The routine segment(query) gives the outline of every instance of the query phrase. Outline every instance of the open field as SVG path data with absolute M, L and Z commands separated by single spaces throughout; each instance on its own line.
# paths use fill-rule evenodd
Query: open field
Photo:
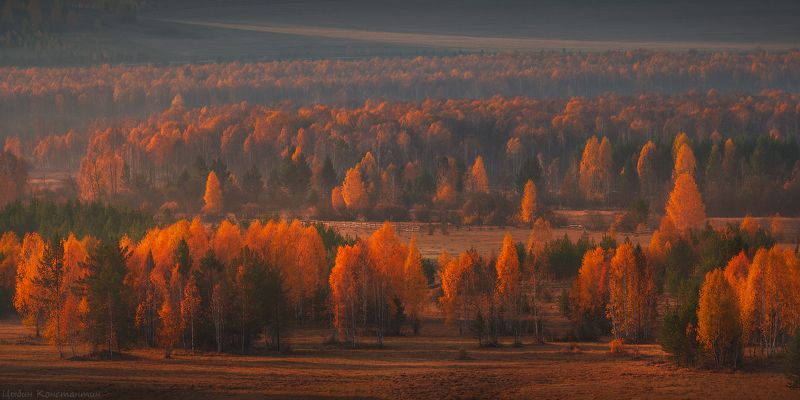
M 538 37 L 496 37 L 375 31 L 295 25 L 249 24 L 183 20 L 163 20 L 163 22 L 202 27 L 277 34 L 294 35 L 327 39 L 361 41 L 400 46 L 414 46 L 426 48 L 439 48 L 470 51 L 526 51 L 570 49 L 588 51 L 603 51 L 619 49 L 636 49 L 640 48 L 676 50 L 696 49 L 701 50 L 719 50 L 732 51 L 759 48 L 767 50 L 785 50 L 789 45 L 781 43 L 757 42 L 662 41 L 654 42 L 630 41 L 549 39 Z
M 367 2 L 360 0 L 321 2 L 312 0 L 300 2 L 241 2 L 223 7 L 203 4 L 165 10 L 174 30 L 181 25 L 267 34 L 289 35 L 341 41 L 355 47 L 368 43 L 376 43 L 408 49 L 441 49 L 475 51 L 566 49 L 593 51 L 646 48 L 673 49 L 716 49 L 737 50 L 759 48 L 784 49 L 796 44 L 798 31 L 783 13 L 793 11 L 797 5 L 776 3 L 771 7 L 754 7 L 746 2 L 724 2 L 728 12 L 723 13 L 712 4 L 698 4 L 680 1 L 663 4 L 628 2 L 621 4 L 598 4 L 585 0 L 524 2 L 516 1 L 443 1 Z M 164 12 L 153 15 L 144 14 L 142 18 L 165 19 Z M 701 17 L 705 13 L 714 16 L 714 25 Z M 771 25 L 763 24 L 765 15 L 770 17 Z M 689 13 L 699 19 L 688 18 Z
M 436 259 L 444 249 L 452 256 L 463 252 L 474 246 L 479 253 L 486 255 L 495 254 L 500 250 L 505 233 L 511 234 L 515 242 L 527 243 L 530 233 L 530 229 L 509 226 L 505 227 L 494 226 L 449 228 L 446 235 L 442 233 L 438 224 L 434 224 L 434 234 L 430 234 L 427 224 L 418 224 L 419 230 L 415 232 L 402 228 L 402 225 L 396 226 L 398 235 L 405 240 L 416 234 L 421 255 L 425 258 Z M 368 237 L 372 232 L 380 227 L 380 223 L 332 222 L 328 225 L 335 227 L 342 235 L 354 237 Z M 553 233 L 554 237 L 561 237 L 566 234 L 572 241 L 577 239 L 585 232 L 581 229 L 561 228 L 554 228 Z M 647 245 L 651 234 L 630 234 L 631 240 L 635 243 Z M 605 232 L 591 231 L 586 232 L 593 241 L 599 241 Z
M 137 20 L 90 28 L 83 27 L 58 36 L 59 47 L 48 49 L 0 49 L 0 64 L 99 63 L 182 62 L 292 58 L 338 58 L 432 54 L 444 54 L 463 51 L 498 51 L 560 49 L 591 51 L 646 48 L 678 50 L 685 49 L 737 51 L 759 49 L 788 49 L 797 46 L 800 34 L 795 18 L 798 12 L 797 2 L 777 1 L 766 4 L 743 1 L 669 2 L 626 1 L 601 3 L 585 0 L 555 1 L 546 0 L 532 1 L 503 0 L 499 1 L 377 1 L 351 0 L 329 1 L 199 1 L 148 2 L 152 5 L 141 10 Z
M 172 360 L 163 360 L 159 350 L 133 350 L 124 362 L 58 360 L 54 347 L 38 344 L 17 344 L 20 331 L 16 321 L 5 321 L 0 328 L 3 338 L 0 347 L 0 389 L 14 391 L 73 391 L 97 393 L 98 398 L 142 399 L 179 398 L 193 399 L 230 398 L 382 398 L 392 399 L 423 398 L 447 399 L 452 398 L 556 399 L 579 398 L 694 398 L 717 399 L 746 398 L 783 399 L 796 398 L 799 393 L 788 388 L 782 375 L 768 367 L 746 372 L 714 372 L 677 368 L 669 365 L 657 345 L 639 346 L 639 354 L 610 355 L 606 343 L 581 343 L 576 351 L 563 343 L 537 345 L 529 344 L 521 348 L 477 349 L 473 340 L 446 334 L 440 322 L 429 322 L 420 337 L 388 338 L 386 349 L 343 349 L 321 345 L 326 331 L 303 331 L 302 336 L 292 338 L 293 353 L 256 355 L 178 354 Z M 456 360 L 459 348 L 467 348 L 469 360 Z
M 440 224 L 433 224 L 433 234 L 430 234 L 430 225 L 413 223 L 405 224 L 396 224 L 397 233 L 406 241 L 415 233 L 422 257 L 434 259 L 444 250 L 452 255 L 461 253 L 474 246 L 481 254 L 495 254 L 499 251 L 505 234 L 510 232 L 515 242 L 527 243 L 530 233 L 530 229 L 511 226 L 504 227 L 492 226 L 449 228 L 446 235 L 442 234 Z M 324 223 L 333 227 L 345 236 L 356 237 L 368 237 L 372 232 L 380 227 L 380 223 L 345 222 L 333 221 Z M 800 218 L 781 218 L 784 232 L 781 244 L 785 246 L 794 246 L 800 239 Z M 553 231 L 553 238 L 566 236 L 575 241 L 585 232 L 592 241 L 599 242 L 606 231 L 586 230 L 579 228 L 555 227 Z M 630 239 L 632 243 L 646 247 L 649 243 L 652 232 L 643 233 L 621 232 L 617 234 L 619 240 Z M 562 213 L 570 224 L 580 225 L 585 222 L 587 211 L 567 211 Z M 728 223 L 738 224 L 742 218 L 709 218 L 710 223 L 717 228 L 724 228 Z M 763 227 L 769 229 L 770 217 L 756 217 L 756 221 Z M 611 212 L 606 212 L 605 219 L 610 219 Z

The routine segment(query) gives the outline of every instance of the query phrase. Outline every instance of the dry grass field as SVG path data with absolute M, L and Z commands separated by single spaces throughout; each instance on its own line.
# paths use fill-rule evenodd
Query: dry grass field
M 579 343 L 575 349 L 568 343 L 528 344 L 520 348 L 478 349 L 472 339 L 454 336 L 454 329 L 442 325 L 440 321 L 428 321 L 421 336 L 389 338 L 384 349 L 345 349 L 322 345 L 327 330 L 303 330 L 300 336 L 291 337 L 293 351 L 287 354 L 233 355 L 178 353 L 172 360 L 164 360 L 159 350 L 133 350 L 126 354 L 128 360 L 114 361 L 59 360 L 54 347 L 20 339 L 25 333 L 16 320 L 5 320 L 0 326 L 0 389 L 5 391 L 86 392 L 99 398 L 142 399 L 178 398 L 183 399 L 241 398 L 291 399 L 310 398 L 452 399 L 459 398 L 541 399 L 615 398 L 666 399 L 702 398 L 707 399 L 797 399 L 800 392 L 789 389 L 783 376 L 770 367 L 734 372 L 716 372 L 678 368 L 668 363 L 657 345 L 638 346 L 638 356 L 631 347 L 625 354 L 611 355 L 606 343 Z M 458 360 L 460 348 L 467 349 L 467 360 Z M 372 343 L 372 338 L 361 338 L 364 344 Z
M 505 234 L 510 232 L 515 242 L 527 243 L 530 233 L 530 229 L 511 226 L 501 227 L 496 226 L 464 227 L 457 229 L 451 226 L 444 235 L 439 224 L 433 224 L 433 233 L 431 234 L 431 226 L 427 224 L 396 224 L 397 233 L 406 241 L 415 233 L 422 257 L 436 259 L 444 249 L 451 255 L 460 253 L 474 247 L 482 254 L 488 255 L 499 251 Z M 343 222 L 326 222 L 327 225 L 334 227 L 345 236 L 367 238 L 372 232 L 380 227 L 381 223 Z M 800 240 L 800 218 L 781 218 L 783 226 L 781 245 L 794 247 Z M 557 227 L 553 229 L 553 237 L 561 237 L 566 234 L 571 240 L 575 240 L 585 233 L 595 242 L 599 242 L 606 232 L 598 230 L 586 230 L 579 228 Z M 561 215 L 568 224 L 584 226 L 589 218 L 586 211 L 561 211 Z M 621 232 L 617 234 L 618 241 L 628 237 L 634 244 L 639 244 L 645 247 L 649 244 L 651 233 Z M 710 218 L 709 223 L 718 228 L 722 228 L 729 224 L 738 224 L 742 218 Z M 613 219 L 613 211 L 594 213 L 606 225 Z M 763 227 L 769 229 L 770 217 L 756 217 L 756 221 Z
M 511 234 L 515 242 L 527 243 L 530 233 L 530 229 L 509 226 L 505 227 L 492 226 L 476 227 L 449 228 L 446 234 L 442 234 L 439 224 L 434 224 L 434 231 L 431 235 L 427 224 L 420 224 L 418 230 L 404 229 L 402 224 L 395 227 L 399 235 L 406 241 L 414 234 L 416 234 L 421 255 L 425 258 L 436 259 L 444 249 L 451 255 L 456 255 L 473 247 L 480 253 L 486 255 L 495 254 L 500 250 L 505 233 Z M 364 223 L 330 222 L 329 226 L 334 226 L 342 235 L 353 237 L 368 237 L 372 232 L 380 227 L 381 223 Z M 566 234 L 572 241 L 577 239 L 585 232 L 581 229 L 557 228 L 553 230 L 554 237 L 561 237 Z M 632 241 L 646 245 L 650 238 L 650 234 L 630 234 Z M 600 240 L 604 232 L 592 231 L 586 231 L 590 238 L 596 241 Z

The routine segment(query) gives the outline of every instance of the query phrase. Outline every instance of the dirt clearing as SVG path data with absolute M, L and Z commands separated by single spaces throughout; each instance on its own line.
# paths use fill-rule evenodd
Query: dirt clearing
M 538 345 L 528 344 L 521 348 L 478 349 L 471 338 L 455 336 L 454 329 L 442 326 L 440 321 L 429 321 L 423 328 L 423 335 L 387 339 L 385 349 L 345 349 L 322 345 L 326 330 L 303 330 L 290 339 L 294 350 L 290 354 L 232 355 L 178 353 L 173 360 L 163 360 L 161 350 L 135 350 L 128 353 L 128 361 L 60 361 L 54 347 L 40 344 L 0 344 L 0 390 L 31 392 L 37 391 L 94 393 L 97 398 L 139 399 L 146 398 L 210 399 L 216 398 L 357 398 L 396 399 L 433 398 L 437 399 L 480 398 L 518 399 L 631 398 L 681 399 L 690 398 L 719 399 L 745 398 L 782 399 L 798 398 L 800 393 L 787 387 L 785 378 L 777 371 L 713 372 L 672 367 L 657 345 L 640 346 L 638 358 L 632 354 L 610 355 L 606 343 L 582 343 L 574 350 L 564 343 Z M 16 321 L 5 321 L 2 332 L 18 330 Z M 460 348 L 467 349 L 468 360 L 456 360 Z M 373 344 L 374 338 L 360 338 L 364 344 Z

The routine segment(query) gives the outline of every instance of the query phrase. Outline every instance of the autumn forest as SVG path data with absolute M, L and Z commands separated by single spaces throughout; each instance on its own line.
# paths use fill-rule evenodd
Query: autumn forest
M 138 398 L 160 394 L 173 398 L 213 398 L 221 395 L 386 398 L 613 398 L 790 398 L 800 388 L 800 51 L 794 46 L 721 50 L 698 40 L 699 51 L 662 45 L 626 47 L 474 51 L 432 46 L 432 54 L 409 45 L 399 55 L 356 55 L 360 39 L 347 44 L 345 56 L 187 62 L 139 62 L 147 50 L 101 53 L 113 63 L 84 62 L 92 53 L 72 49 L 69 36 L 129 29 L 188 38 L 244 27 L 168 27 L 156 14 L 223 6 L 213 1 L 166 6 L 129 2 L 5 0 L 0 7 L 0 53 L 12 56 L 0 66 L 0 387 L 14 397 L 37 390 L 72 397 Z M 336 51 L 342 31 L 318 31 Z M 279 29 L 253 19 L 247 29 Z M 598 389 L 592 378 L 614 383 Z

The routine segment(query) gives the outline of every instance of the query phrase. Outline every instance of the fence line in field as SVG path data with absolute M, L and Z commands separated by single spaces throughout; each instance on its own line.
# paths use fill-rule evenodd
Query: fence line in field
M 379 229 L 384 223 L 380 222 L 352 221 L 333 221 L 311 220 L 302 220 L 303 223 L 312 224 L 322 224 L 329 227 L 367 230 L 365 229 L 375 230 Z M 396 230 L 406 232 L 419 232 L 425 224 L 406 222 L 391 222 Z
M 340 228 L 358 230 L 375 230 L 379 229 L 383 226 L 384 222 L 358 221 L 337 221 L 323 220 L 303 219 L 302 222 L 308 224 L 322 224 L 328 227 Z M 391 222 L 397 231 L 408 232 L 418 232 L 422 231 L 426 228 L 431 228 L 440 229 L 443 223 L 439 222 L 431 222 L 427 223 L 415 222 Z M 472 225 L 464 225 L 458 226 L 451 223 L 446 223 L 446 229 L 461 229 L 469 231 L 492 231 L 505 228 L 502 226 Z M 582 230 L 582 226 L 577 226 Z

